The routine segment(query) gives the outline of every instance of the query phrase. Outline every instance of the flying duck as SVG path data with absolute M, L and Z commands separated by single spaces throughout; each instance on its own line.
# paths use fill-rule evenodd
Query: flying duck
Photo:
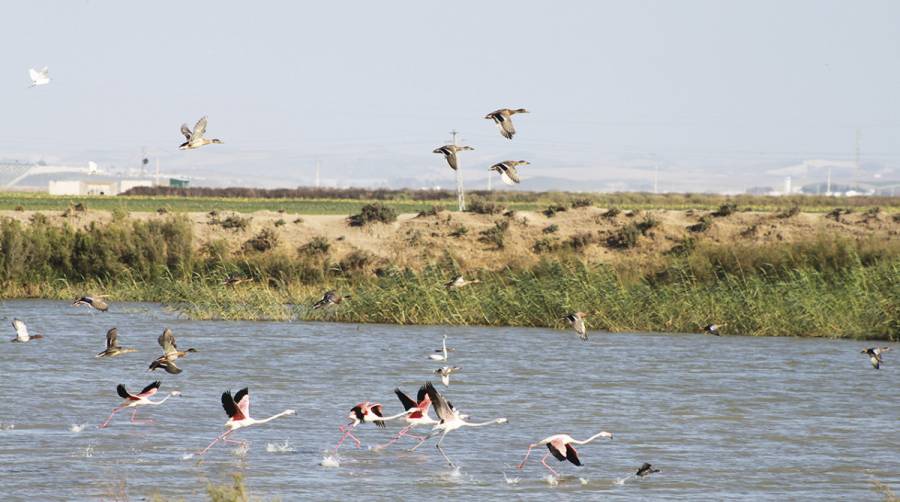
M 659 469 L 653 469 L 651 463 L 644 463 L 637 471 L 635 475 L 639 477 L 643 477 L 653 473 L 661 472 Z
M 165 328 L 163 333 L 158 338 L 158 344 L 164 349 L 164 354 L 152 362 L 148 369 L 151 371 L 160 368 L 164 369 L 167 373 L 174 374 L 182 373 L 182 370 L 176 366 L 175 361 L 181 357 L 185 357 L 188 352 L 197 352 L 195 348 L 190 348 L 184 351 L 178 351 L 175 338 L 172 332 L 169 328 Z
M 467 146 L 445 145 L 433 150 L 433 153 L 439 154 L 443 154 L 449 165 L 454 171 L 458 169 L 458 164 L 457 153 L 461 151 L 474 150 L 474 148 Z
M 492 112 L 486 115 L 484 118 L 493 120 L 498 125 L 501 135 L 506 138 L 511 140 L 516 132 L 511 119 L 512 115 L 519 113 L 530 113 L 525 108 L 513 109 L 503 108 Z
M 322 299 L 315 303 L 312 308 L 317 309 L 334 305 L 340 304 L 343 300 L 351 298 L 351 295 L 340 296 L 334 290 L 330 290 L 323 295 Z
M 109 307 L 108 303 L 103 300 L 107 295 L 99 295 L 97 296 L 83 296 L 77 299 L 73 302 L 72 306 L 80 306 L 85 305 L 102 312 L 106 312 Z
M 203 137 L 205 133 L 207 125 L 207 117 L 203 116 L 195 125 L 193 131 L 188 128 L 187 124 L 182 124 L 181 128 L 181 132 L 187 140 L 178 147 L 182 150 L 196 149 L 209 144 L 222 144 L 223 142 L 218 139 L 207 139 Z
M 136 352 L 137 349 L 129 348 L 123 348 L 118 345 L 118 333 L 117 328 L 113 327 L 106 333 L 106 349 L 95 356 L 96 357 L 112 357 L 132 352 Z
M 714 324 L 709 324 L 703 327 L 704 332 L 713 335 L 717 336 L 721 336 L 718 328 L 723 327 L 727 324 L 723 323 L 721 325 L 713 323 Z
M 518 175 L 517 166 L 522 165 L 529 165 L 529 161 L 519 160 L 506 160 L 491 166 L 489 170 L 498 172 L 503 182 L 508 185 L 512 185 L 520 183 L 520 179 Z
M 17 342 L 22 343 L 27 342 L 34 339 L 40 339 L 44 337 L 40 334 L 34 335 L 29 335 L 26 324 L 22 321 L 18 319 L 14 319 L 12 322 L 12 326 L 13 326 L 17 334 L 16 338 L 11 339 L 12 342 Z
M 861 351 L 861 353 L 866 354 L 870 359 L 871 365 L 876 369 L 880 369 L 882 362 L 882 354 L 891 350 L 890 347 L 870 347 L 872 348 L 867 348 Z
M 586 328 L 584 321 L 588 314 L 581 312 L 575 312 L 567 315 L 564 319 L 569 322 L 579 336 L 583 341 L 587 341 L 588 339 Z

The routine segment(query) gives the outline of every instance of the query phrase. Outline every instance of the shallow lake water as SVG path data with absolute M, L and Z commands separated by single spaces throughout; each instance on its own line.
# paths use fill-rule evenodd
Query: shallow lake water
M 572 332 L 545 329 L 360 325 L 330 323 L 189 321 L 152 304 L 116 303 L 104 314 L 54 301 L 8 301 L 0 303 L 0 316 L 9 339 L 15 335 L 9 323 L 16 316 L 47 338 L 23 344 L 0 342 L 0 466 L 6 500 L 53 500 L 144 499 L 154 494 L 189 500 L 205 498 L 206 482 L 227 483 L 232 473 L 242 473 L 252 495 L 264 498 L 365 499 L 397 498 L 544 499 L 549 496 L 662 500 L 667 499 L 876 499 L 875 479 L 900 493 L 900 350 L 895 343 L 877 372 L 859 352 L 866 342 L 813 339 L 593 333 L 586 344 Z M 363 400 L 382 402 L 388 415 L 403 410 L 392 390 L 398 386 L 411 395 L 428 379 L 475 422 L 507 416 L 508 424 L 452 431 L 442 445 L 460 469 L 450 470 L 431 442 L 411 453 L 409 438 L 378 452 L 368 447 L 386 442 L 400 424 L 390 422 L 386 431 L 365 423 L 355 430 L 364 448 L 346 442 L 335 456 L 333 449 L 350 408 Z M 250 387 L 252 416 L 260 419 L 292 407 L 298 414 L 235 433 L 234 438 L 251 442 L 244 453 L 232 445 L 215 447 L 201 458 L 191 455 L 221 433 L 226 416 L 219 401 L 222 391 Z M 546 449 L 536 450 L 523 471 L 515 468 L 530 443 L 563 431 L 581 439 L 602 430 L 613 432 L 615 437 L 579 447 L 583 468 L 549 459 L 563 477 L 553 481 L 539 461 Z M 183 393 L 160 406 L 140 408 L 138 418 L 154 418 L 154 425 L 133 425 L 122 411 L 105 430 L 97 427 L 121 401 L 115 387 L 121 382 L 135 392 L 157 378 L 163 382 L 157 398 L 174 389 Z M 182 374 L 149 373 L 146 366 L 162 352 L 155 340 L 166 325 L 174 330 L 180 348 L 196 347 L 199 351 L 179 361 Z M 442 364 L 427 358 L 440 343 L 447 333 L 451 364 L 462 367 L 446 389 L 431 372 Z M 94 358 L 103 349 L 106 329 L 118 326 L 121 345 L 140 350 L 114 358 Z M 662 471 L 642 479 L 627 478 L 645 461 Z

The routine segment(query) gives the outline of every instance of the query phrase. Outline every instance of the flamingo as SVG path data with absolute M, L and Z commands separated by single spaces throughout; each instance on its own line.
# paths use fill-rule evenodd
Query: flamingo
M 197 454 L 202 455 L 220 440 L 227 443 L 244 444 L 247 442 L 233 441 L 228 438 L 235 431 L 239 429 L 255 425 L 260 425 L 284 416 L 294 415 L 296 411 L 292 409 L 287 409 L 282 412 L 265 419 L 258 420 L 251 417 L 249 412 L 250 406 L 250 401 L 249 390 L 245 387 L 232 396 L 231 391 L 224 392 L 221 397 L 221 402 L 226 413 L 229 418 L 225 424 L 226 431 L 214 439 L 205 449 Z
M 452 348 L 448 349 L 446 343 L 447 335 L 443 335 L 442 340 L 442 349 L 437 349 L 434 351 L 438 354 L 430 354 L 429 359 L 436 361 L 444 361 L 444 362 L 448 360 L 448 353 L 455 351 Z
M 879 348 L 874 347 L 870 348 L 867 348 L 861 351 L 861 353 L 866 354 L 870 359 L 872 366 L 876 369 L 880 369 L 880 367 L 883 362 L 881 354 L 890 351 L 890 347 L 881 347 Z
M 29 335 L 28 330 L 26 324 L 22 321 L 18 319 L 14 319 L 12 322 L 12 326 L 13 326 L 17 334 L 16 338 L 11 339 L 12 342 L 24 343 L 34 339 L 40 339 L 44 337 L 39 334 L 33 335 Z
M 386 444 L 379 447 L 379 449 L 389 446 L 404 436 L 412 437 L 421 441 L 425 439 L 424 437 L 414 436 L 408 432 L 417 426 L 424 425 L 435 425 L 439 422 L 429 415 L 429 408 L 431 404 L 431 399 L 427 395 L 425 386 L 423 385 L 418 392 L 416 402 L 396 387 L 394 391 L 404 408 L 409 414 L 404 416 L 407 426 L 402 429 Z
M 478 427 L 496 424 L 503 424 L 509 421 L 505 418 L 499 418 L 485 422 L 475 423 L 467 422 L 462 414 L 441 394 L 434 387 L 429 381 L 425 385 L 426 394 L 431 399 L 432 405 L 440 421 L 435 425 L 430 433 L 411 450 L 411 451 L 416 449 L 429 439 L 440 434 L 440 438 L 435 446 L 452 468 L 456 467 L 441 447 L 441 443 L 449 432 L 464 427 Z
M 458 366 L 444 366 L 436 370 L 434 370 L 434 374 L 439 375 L 444 386 L 449 387 L 450 383 L 450 375 L 462 369 Z
M 196 123 L 193 130 L 189 129 L 186 123 L 181 125 L 181 132 L 187 140 L 178 147 L 182 150 L 196 149 L 209 144 L 222 144 L 223 142 L 218 139 L 207 139 L 203 137 L 205 133 L 207 125 L 207 118 L 205 115 Z
M 384 422 L 397 419 L 405 416 L 414 412 L 416 410 L 407 410 L 399 414 L 386 417 L 383 416 L 383 412 L 382 405 L 378 403 L 372 403 L 366 401 L 353 407 L 347 417 L 352 421 L 348 424 L 339 428 L 343 435 L 335 447 L 336 451 L 348 436 L 353 439 L 358 449 L 362 445 L 357 437 L 352 434 L 352 430 L 361 423 L 372 423 L 381 429 L 386 427 Z
M 503 108 L 494 111 L 486 115 L 484 118 L 493 120 L 499 127 L 501 135 L 506 138 L 511 140 L 516 132 L 512 122 L 511 116 L 518 113 L 529 113 L 525 108 L 513 109 Z
M 477 284 L 481 281 L 477 279 L 469 281 L 464 279 L 463 275 L 459 275 L 453 280 L 445 283 L 445 287 L 449 290 L 459 289 L 471 284 Z
M 334 290 L 330 290 L 324 294 L 322 299 L 315 303 L 312 308 L 317 309 L 334 305 L 340 304 L 343 300 L 351 298 L 351 295 L 339 296 Z
M 176 366 L 175 361 L 181 357 L 185 357 L 188 352 L 197 352 L 195 348 L 190 348 L 184 351 L 177 350 L 175 338 L 172 332 L 169 328 L 165 328 L 163 333 L 158 338 L 158 344 L 164 349 L 164 354 L 152 362 L 148 368 L 151 372 L 158 368 L 162 368 L 167 372 L 171 374 L 180 374 L 182 370 Z
M 579 336 L 583 341 L 587 341 L 588 337 L 584 320 L 587 316 L 589 315 L 583 312 L 575 312 L 567 315 L 564 319 L 569 322 Z
M 519 470 L 523 468 L 529 456 L 532 449 L 536 447 L 546 445 L 550 451 L 540 461 L 553 475 L 558 477 L 558 473 L 546 463 L 546 458 L 552 454 L 555 458 L 561 462 L 567 460 L 578 467 L 582 465 L 573 444 L 582 445 L 589 443 L 600 437 L 613 438 L 612 434 L 602 430 L 601 432 L 582 441 L 577 440 L 566 434 L 558 434 L 550 436 L 536 443 L 529 445 L 524 459 L 518 466 Z
M 77 299 L 73 302 L 72 306 L 80 306 L 85 305 L 102 312 L 106 312 L 108 309 L 108 303 L 103 300 L 107 295 L 97 296 L 82 296 Z
M 122 404 L 115 408 L 105 422 L 98 427 L 101 428 L 106 428 L 108 424 L 115 414 L 124 409 L 129 408 L 134 408 L 131 418 L 131 423 L 153 423 L 152 419 L 147 421 L 140 421 L 136 420 L 137 407 L 151 405 L 160 405 L 171 397 L 181 395 L 180 391 L 173 391 L 164 398 L 158 401 L 151 401 L 149 398 L 157 393 L 161 383 L 160 381 L 155 381 L 148 385 L 139 394 L 130 394 L 122 383 L 117 386 L 117 394 L 125 400 Z
M 641 467 L 636 472 L 635 476 L 639 477 L 643 477 L 651 474 L 660 472 L 660 469 L 653 469 L 651 463 L 643 463 Z
M 49 75 L 49 68 L 46 66 L 39 70 L 32 68 L 29 69 L 29 76 L 32 82 L 31 87 L 40 86 L 44 85 L 49 84 L 50 80 Z
M 106 333 L 106 349 L 95 356 L 96 357 L 112 357 L 132 352 L 136 352 L 137 349 L 129 348 L 123 348 L 118 345 L 118 333 L 117 328 L 113 327 Z

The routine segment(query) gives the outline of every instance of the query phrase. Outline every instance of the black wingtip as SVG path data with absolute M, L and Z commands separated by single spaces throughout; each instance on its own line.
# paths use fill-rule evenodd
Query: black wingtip
M 129 394 L 123 384 L 118 384 L 117 388 L 117 392 L 119 396 L 126 399 L 129 398 Z

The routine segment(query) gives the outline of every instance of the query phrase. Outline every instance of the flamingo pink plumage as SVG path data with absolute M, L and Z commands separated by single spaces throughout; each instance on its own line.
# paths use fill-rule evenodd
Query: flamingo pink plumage
M 404 436 L 411 437 L 420 441 L 424 440 L 425 436 L 417 436 L 409 433 L 413 428 L 423 425 L 434 425 L 439 422 L 429 415 L 429 408 L 431 404 L 431 399 L 427 394 L 425 385 L 419 388 L 416 402 L 397 387 L 394 391 L 408 413 L 404 418 L 407 425 L 402 429 L 386 444 L 379 446 L 379 449 L 389 446 Z
M 361 442 L 352 432 L 355 427 L 362 423 L 372 423 L 381 428 L 387 427 L 384 422 L 406 416 L 411 412 L 407 410 L 399 414 L 387 417 L 383 416 L 382 404 L 366 401 L 353 407 L 347 417 L 352 422 L 339 428 L 343 435 L 336 445 L 335 450 L 339 448 L 346 438 L 351 437 L 359 449 Z
M 158 401 L 151 401 L 149 398 L 157 393 L 162 382 L 156 381 L 148 385 L 138 394 L 130 394 L 122 383 L 117 386 L 117 392 L 125 401 L 113 410 L 111 414 L 104 423 L 98 427 L 105 428 L 116 413 L 124 409 L 130 408 L 134 409 L 131 418 L 131 423 L 152 423 L 152 420 L 142 421 L 136 420 L 137 407 L 151 405 L 159 405 L 163 403 L 172 396 L 178 396 L 182 394 L 177 391 L 173 391 L 164 398 Z
M 599 437 L 605 437 L 612 438 L 613 434 L 603 431 L 583 441 L 576 440 L 567 434 L 558 434 L 550 436 L 536 443 L 530 445 L 523 460 L 517 468 L 522 469 L 530 454 L 531 450 L 535 447 L 546 445 L 549 451 L 542 459 L 541 462 L 555 477 L 559 474 L 549 465 L 546 462 L 547 457 L 552 454 L 556 459 L 562 462 L 567 460 L 578 467 L 582 465 L 573 444 L 582 445 L 589 443 Z
M 239 429 L 250 426 L 263 424 L 283 416 L 296 414 L 295 410 L 289 409 L 265 419 L 258 420 L 250 417 L 250 401 L 249 390 L 245 387 L 232 396 L 231 391 L 224 392 L 221 397 L 221 402 L 226 413 L 229 418 L 225 424 L 226 431 L 213 440 L 205 449 L 197 454 L 202 455 L 220 440 L 227 443 L 246 444 L 246 442 L 236 441 L 229 439 L 230 434 Z

